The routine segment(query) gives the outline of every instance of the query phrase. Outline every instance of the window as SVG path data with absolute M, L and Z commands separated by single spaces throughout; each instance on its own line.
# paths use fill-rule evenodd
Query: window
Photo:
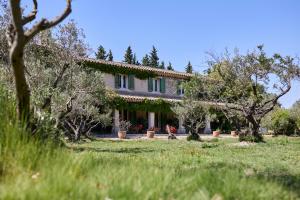
M 167 92 L 166 91 L 166 86 L 165 88 L 166 83 L 165 78 L 158 78 L 152 79 L 154 78 L 149 78 L 148 81 L 148 92 L 163 93 Z
M 121 89 L 128 89 L 128 79 L 127 75 L 119 75 L 119 74 L 115 76 L 115 84 L 116 88 Z
M 127 88 L 126 80 L 127 80 L 125 75 L 121 76 L 123 77 L 122 86 L 122 88 Z
M 185 92 L 182 82 L 183 81 L 178 81 L 177 84 L 177 94 L 181 96 L 183 96 Z
M 180 93 L 178 94 L 183 95 L 184 95 L 185 91 L 184 90 L 183 85 L 180 85 L 180 89 L 179 87 Z
M 158 84 L 159 80 L 158 79 L 154 79 L 154 92 L 158 92 Z

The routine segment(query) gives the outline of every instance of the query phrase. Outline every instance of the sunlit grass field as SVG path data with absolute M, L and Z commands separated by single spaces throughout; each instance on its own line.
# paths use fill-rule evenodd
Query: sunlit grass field
M 300 138 L 292 138 L 280 137 L 267 139 L 267 143 L 244 147 L 232 145 L 238 141 L 233 139 L 199 142 L 175 141 L 96 141 L 80 145 L 73 145 L 68 149 L 61 149 L 50 151 L 47 147 L 45 152 L 37 150 L 38 155 L 28 150 L 15 152 L 16 161 L 10 160 L 13 164 L 7 174 L 2 174 L 0 185 L 0 198 L 5 199 L 131 199 L 209 199 L 213 198 L 232 199 L 300 199 Z

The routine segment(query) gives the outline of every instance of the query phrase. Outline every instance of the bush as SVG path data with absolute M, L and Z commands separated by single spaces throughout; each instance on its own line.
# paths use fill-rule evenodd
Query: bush
M 261 142 L 265 141 L 263 140 L 263 136 L 260 134 L 257 136 L 252 136 L 254 135 L 250 134 L 250 131 L 247 131 L 239 133 L 239 141 L 242 142 Z
M 196 141 L 200 141 L 200 137 L 199 134 L 189 134 L 187 138 L 187 141 L 191 141 L 192 140 Z
M 289 110 L 281 109 L 278 110 L 272 114 L 272 128 L 274 132 L 275 135 L 287 135 L 287 136 L 295 134 L 297 129 L 296 119 L 292 116 Z

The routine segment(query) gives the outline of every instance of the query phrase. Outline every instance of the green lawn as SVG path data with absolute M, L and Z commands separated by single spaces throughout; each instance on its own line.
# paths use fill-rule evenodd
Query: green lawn
M 244 147 L 234 146 L 238 139 L 230 139 L 214 141 L 197 142 L 177 141 L 138 141 L 134 140 L 122 141 L 114 141 L 102 140 L 73 146 L 68 150 L 62 149 L 46 153 L 40 152 L 41 156 L 32 158 L 34 164 L 16 162 L 13 170 L 7 170 L 8 175 L 0 179 L 0 199 L 117 199 L 257 199 L 300 199 L 300 138 L 277 137 L 267 139 L 265 143 Z

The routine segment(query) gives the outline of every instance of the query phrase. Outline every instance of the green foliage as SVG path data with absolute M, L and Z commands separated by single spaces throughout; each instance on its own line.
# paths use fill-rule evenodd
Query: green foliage
M 275 134 L 278 135 L 291 135 L 295 133 L 297 129 L 296 119 L 292 116 L 289 110 L 283 109 L 279 109 L 272 113 L 272 128 Z
M 106 52 L 103 46 L 101 44 L 98 48 L 98 50 L 96 54 L 95 55 L 97 59 L 106 60 L 106 59 L 108 56 L 106 53 Z
M 172 66 L 171 62 L 170 61 L 167 67 L 167 70 L 175 71 L 174 70 Z
M 113 57 L 114 59 L 112 51 L 110 49 L 109 52 L 107 56 L 108 57 L 108 61 L 113 61 Z
M 294 104 L 290 110 L 292 116 L 296 121 L 297 126 L 298 130 L 299 133 L 300 131 L 300 100 L 295 103 Z
M 134 59 L 133 53 L 131 47 L 132 46 L 128 46 L 128 47 L 125 53 L 124 58 L 124 62 L 128 63 L 129 64 L 135 64 L 133 59 Z
M 187 141 L 201 141 L 201 139 L 199 135 L 200 134 L 189 134 L 187 137 Z
M 163 60 L 159 66 L 160 69 L 165 69 L 165 64 Z
M 205 149 L 206 148 L 213 148 L 218 147 L 218 144 L 212 143 L 203 143 L 201 147 Z
M 152 50 L 150 53 L 150 61 L 149 66 L 157 68 L 159 67 L 159 58 L 157 54 L 157 50 L 153 45 Z
M 48 163 L 45 161 L 53 156 L 57 156 L 55 152 L 58 152 L 54 149 L 59 149 L 60 143 L 56 142 L 59 140 L 53 140 L 54 135 L 50 135 L 53 131 L 52 126 L 47 125 L 46 119 L 41 119 L 38 123 L 34 133 L 29 133 L 21 123 L 17 119 L 15 105 L 11 102 L 15 102 L 11 94 L 0 85 L 0 124 L 0 195 L 0 200 L 1 198 L 1 182 L 7 178 L 18 175 L 34 171 L 39 165 Z
M 128 75 L 133 74 L 138 78 L 144 80 L 149 78 L 150 77 L 154 78 L 154 77 L 158 76 L 154 73 L 149 71 L 142 71 L 137 69 L 127 68 L 120 66 L 113 66 L 106 64 L 98 63 L 86 62 L 82 62 L 82 65 L 86 67 L 87 68 L 92 68 L 100 71 L 104 73 L 115 74 L 124 74 Z
M 262 135 L 260 134 L 256 136 L 254 136 L 250 133 L 249 129 L 248 131 L 239 133 L 239 141 L 242 142 L 253 142 L 257 143 L 260 142 L 264 142 L 264 139 Z
M 190 61 L 189 60 L 188 64 L 185 69 L 186 73 L 193 73 L 193 68 Z
M 179 104 L 175 104 L 172 108 L 172 111 L 183 120 L 184 123 L 183 123 L 187 133 L 191 135 L 191 139 L 195 138 L 196 139 L 199 137 L 199 133 L 200 129 L 205 127 L 206 118 L 208 114 L 208 109 L 199 103 L 200 102 L 186 100 Z
M 228 52 L 221 56 L 213 55 L 209 63 L 211 66 L 208 77 L 196 76 L 189 82 L 185 88 L 185 96 L 197 100 L 223 103 L 222 109 L 229 118 L 238 114 L 240 115 L 252 125 L 249 127 L 253 136 L 259 137 L 259 130 L 262 118 L 278 105 L 278 100 L 288 92 L 291 88 L 291 81 L 299 77 L 299 66 L 295 59 L 289 56 L 283 57 L 278 54 L 269 57 L 264 51 L 262 46 L 258 46 L 257 50 L 246 54 L 242 55 L 236 50 L 232 57 Z M 277 81 L 277 85 L 271 82 L 270 77 L 274 77 Z M 268 93 L 267 89 L 271 90 L 275 93 Z
M 143 57 L 142 61 L 142 65 L 145 66 L 150 66 L 150 59 L 148 54 L 147 54 Z
M 129 103 L 124 99 L 117 95 L 112 95 L 114 96 L 108 98 L 112 99 L 108 102 L 110 102 L 112 107 L 115 107 L 119 109 L 124 108 L 126 108 L 126 110 L 133 111 L 137 111 L 142 110 L 146 112 L 156 112 L 169 113 L 173 111 L 171 109 L 172 103 L 167 102 L 162 99 L 154 100 L 155 101 L 146 99 L 141 102 L 133 103 Z

